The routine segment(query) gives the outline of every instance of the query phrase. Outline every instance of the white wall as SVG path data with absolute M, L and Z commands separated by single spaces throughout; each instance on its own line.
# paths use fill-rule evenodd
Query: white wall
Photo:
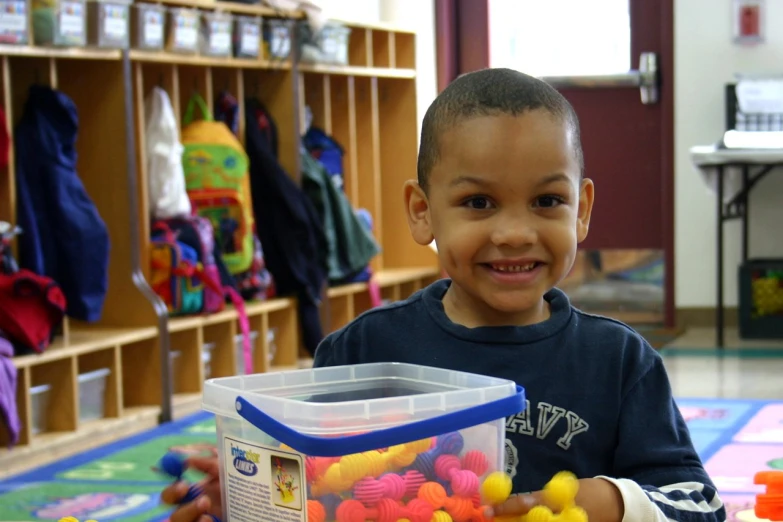
M 731 0 L 675 0 L 675 224 L 676 307 L 702 307 L 715 305 L 716 198 L 689 161 L 690 146 L 711 144 L 720 138 L 724 129 L 724 84 L 734 80 L 734 73 L 783 73 L 783 0 L 767 0 L 766 42 L 751 48 L 732 43 Z M 783 256 L 783 234 L 780 230 L 783 214 L 783 170 L 772 173 L 754 189 L 751 200 L 750 239 L 750 256 Z M 738 221 L 726 225 L 725 240 L 724 300 L 727 305 L 737 305 L 737 269 L 741 255 L 741 234 Z

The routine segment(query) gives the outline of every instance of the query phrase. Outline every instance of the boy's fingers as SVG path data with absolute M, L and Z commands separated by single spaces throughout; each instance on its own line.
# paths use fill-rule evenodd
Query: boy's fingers
M 217 457 L 191 457 L 186 460 L 186 465 L 188 469 L 194 469 L 211 476 L 215 477 L 219 476 L 219 462 Z
M 169 518 L 169 522 L 199 522 L 202 520 L 211 520 L 206 514 L 210 508 L 211 503 L 208 497 L 202 496 L 195 501 L 184 505 L 171 514 Z
M 503 503 L 499 505 L 490 507 L 485 513 L 486 516 L 493 517 L 499 517 L 513 515 L 525 515 L 530 509 L 539 504 L 539 503 L 536 497 L 532 495 L 515 495 L 510 497 Z
M 175 505 L 184 497 L 188 490 L 188 485 L 183 482 L 177 482 L 164 489 L 161 493 L 161 499 L 163 503 L 170 505 Z

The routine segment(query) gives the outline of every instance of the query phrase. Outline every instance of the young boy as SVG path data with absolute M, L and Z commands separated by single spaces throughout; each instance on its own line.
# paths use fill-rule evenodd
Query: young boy
M 438 281 L 404 301 L 370 311 L 324 340 L 315 354 L 315 367 L 389 361 L 427 365 L 515 380 L 526 388 L 527 410 L 506 421 L 506 470 L 513 478 L 515 496 L 493 510 L 495 515 L 523 514 L 541 500 L 540 489 L 559 470 L 573 471 L 581 480 L 577 503 L 586 509 L 591 522 L 722 522 L 726 517 L 724 507 L 691 442 L 688 430 L 673 400 L 668 378 L 659 355 L 632 329 L 614 320 L 589 315 L 572 308 L 566 295 L 555 287 L 573 266 L 578 244 L 586 238 L 594 199 L 594 183 L 582 176 L 583 164 L 577 117 L 569 103 L 546 83 L 512 70 L 488 69 L 460 76 L 437 97 L 424 117 L 418 163 L 418 180 L 406 183 L 404 190 L 409 225 L 415 242 L 425 246 L 435 239 L 439 258 L 450 279 Z M 216 497 L 180 509 L 170 521 L 196 520 L 220 499 Z M 188 488 L 179 484 L 164 491 L 164 501 L 175 502 Z M 193 464 L 217 478 L 217 463 L 198 461 Z

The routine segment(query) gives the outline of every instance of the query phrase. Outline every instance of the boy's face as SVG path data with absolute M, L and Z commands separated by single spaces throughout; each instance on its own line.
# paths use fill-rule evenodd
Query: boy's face
M 547 111 L 535 110 L 520 116 L 501 115 L 479 117 L 463 121 L 439 136 L 439 160 L 430 173 L 428 195 L 414 182 L 407 183 L 405 192 L 411 230 L 415 240 L 424 246 L 435 239 L 441 263 L 453 282 L 443 303 L 451 319 L 471 327 L 498 324 L 531 324 L 549 317 L 542 295 L 567 276 L 575 259 L 577 244 L 586 238 L 593 201 L 593 186 L 590 180 L 581 180 L 569 127 Z

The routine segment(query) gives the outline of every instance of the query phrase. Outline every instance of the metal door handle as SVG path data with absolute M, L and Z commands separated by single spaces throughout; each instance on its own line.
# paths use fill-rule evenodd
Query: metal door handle
M 640 89 L 642 104 L 654 104 L 658 102 L 659 84 L 659 71 L 657 65 L 657 55 L 652 52 L 644 52 L 640 54 L 639 69 L 623 73 L 600 75 L 554 76 L 540 77 L 554 87 L 565 88 L 602 88 L 635 87 Z

